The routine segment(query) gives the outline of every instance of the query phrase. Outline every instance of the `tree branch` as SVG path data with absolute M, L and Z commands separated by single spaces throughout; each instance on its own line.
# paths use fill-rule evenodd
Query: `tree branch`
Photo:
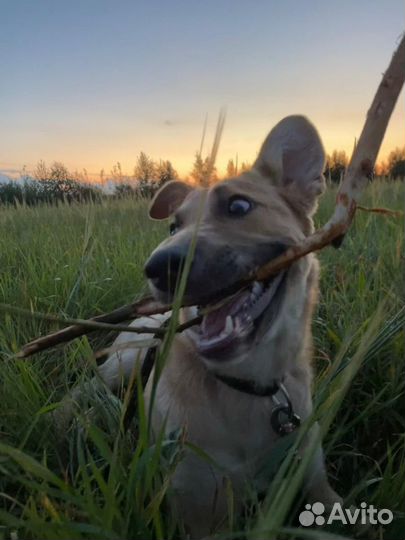
M 98 329 L 104 329 L 122 331 L 132 331 L 127 327 L 123 327 L 119 330 L 118 325 L 123 322 L 143 316 L 167 312 L 170 308 L 170 306 L 160 304 L 151 297 L 146 297 L 138 301 L 121 307 L 109 313 L 97 316 L 85 321 L 76 322 L 67 327 L 36 339 L 24 345 L 18 355 L 20 358 L 24 358 L 43 350 L 47 349 L 61 343 L 67 342 Z M 52 316 L 43 315 L 39 318 L 50 320 L 60 324 L 66 324 L 71 321 Z M 136 329 L 135 333 L 147 333 L 148 329 Z M 27 311 L 26 316 L 36 316 Z M 159 333 L 154 328 L 152 333 Z M 19 310 L 20 315 L 24 314 Z

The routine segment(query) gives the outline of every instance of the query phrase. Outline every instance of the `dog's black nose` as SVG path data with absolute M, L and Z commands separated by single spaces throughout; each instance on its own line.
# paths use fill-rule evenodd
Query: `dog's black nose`
M 187 252 L 179 247 L 178 248 L 160 249 L 151 255 L 144 268 L 146 277 L 152 281 L 155 287 L 162 291 L 174 293 L 177 283 L 183 267 Z

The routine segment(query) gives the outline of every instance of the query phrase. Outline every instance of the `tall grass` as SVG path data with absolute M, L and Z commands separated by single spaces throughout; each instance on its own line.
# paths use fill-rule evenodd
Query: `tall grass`
M 53 324 L 4 312 L 0 314 L 0 390 L 2 411 L 0 421 L 0 538 L 47 539 L 68 539 L 181 538 L 182 528 L 172 520 L 165 503 L 170 479 L 187 443 L 180 432 L 166 439 L 162 433 L 151 443 L 142 396 L 139 392 L 139 418 L 136 430 L 126 432 L 122 427 L 125 405 L 106 391 L 90 387 L 83 408 L 62 444 L 56 435 L 51 413 L 71 386 L 91 378 L 94 367 L 91 350 L 103 346 L 106 336 L 83 337 L 64 347 L 41 354 L 29 360 L 16 360 L 13 355 L 23 343 L 53 328 Z M 379 538 L 399 540 L 405 527 L 405 484 L 404 345 L 401 330 L 405 319 L 403 277 L 403 219 L 358 212 L 353 226 L 340 250 L 328 248 L 321 252 L 321 301 L 314 320 L 316 385 L 315 416 L 322 424 L 331 482 L 349 506 L 362 501 L 392 510 L 396 517 L 390 526 L 366 530 L 348 526 L 330 531 L 345 538 Z M 92 205 L 6 209 L 0 215 L 0 301 L 33 310 L 73 317 L 86 317 L 115 308 L 146 291 L 142 271 L 147 255 L 167 233 L 165 226 L 146 220 L 146 203 L 124 200 Z M 269 496 L 262 502 L 253 497 L 250 509 L 242 519 L 234 519 L 233 532 L 237 537 L 260 538 L 326 538 L 327 528 L 298 530 L 296 515 L 302 508 L 300 484 L 310 449 L 302 462 L 297 462 L 291 449 L 284 461 L 278 449 L 269 458 Z M 362 201 L 366 206 L 385 206 L 399 210 L 403 208 L 404 184 L 374 182 Z M 334 192 L 326 194 L 317 216 L 318 223 L 324 223 L 333 210 Z

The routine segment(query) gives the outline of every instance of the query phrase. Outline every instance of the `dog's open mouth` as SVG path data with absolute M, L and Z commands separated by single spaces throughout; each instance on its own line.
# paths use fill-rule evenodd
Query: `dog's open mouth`
M 268 328 L 277 316 L 284 291 L 284 286 L 286 273 L 282 272 L 267 282 L 253 282 L 249 288 L 244 289 L 215 305 L 206 306 L 203 311 L 203 319 L 201 325 L 193 328 L 190 334 L 199 353 L 206 357 L 221 359 L 229 354 L 234 353 L 236 348 L 248 344 L 263 327 Z

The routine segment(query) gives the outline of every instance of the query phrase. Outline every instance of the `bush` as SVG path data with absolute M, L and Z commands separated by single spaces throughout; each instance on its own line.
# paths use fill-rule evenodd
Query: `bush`
M 62 181 L 48 180 L 39 181 L 30 179 L 25 179 L 22 181 L 12 181 L 0 185 L 0 204 L 17 206 L 23 204 L 30 206 L 46 203 L 51 204 L 79 202 L 100 201 L 103 197 L 101 190 L 97 187 L 79 183 L 74 180 L 64 180 Z

